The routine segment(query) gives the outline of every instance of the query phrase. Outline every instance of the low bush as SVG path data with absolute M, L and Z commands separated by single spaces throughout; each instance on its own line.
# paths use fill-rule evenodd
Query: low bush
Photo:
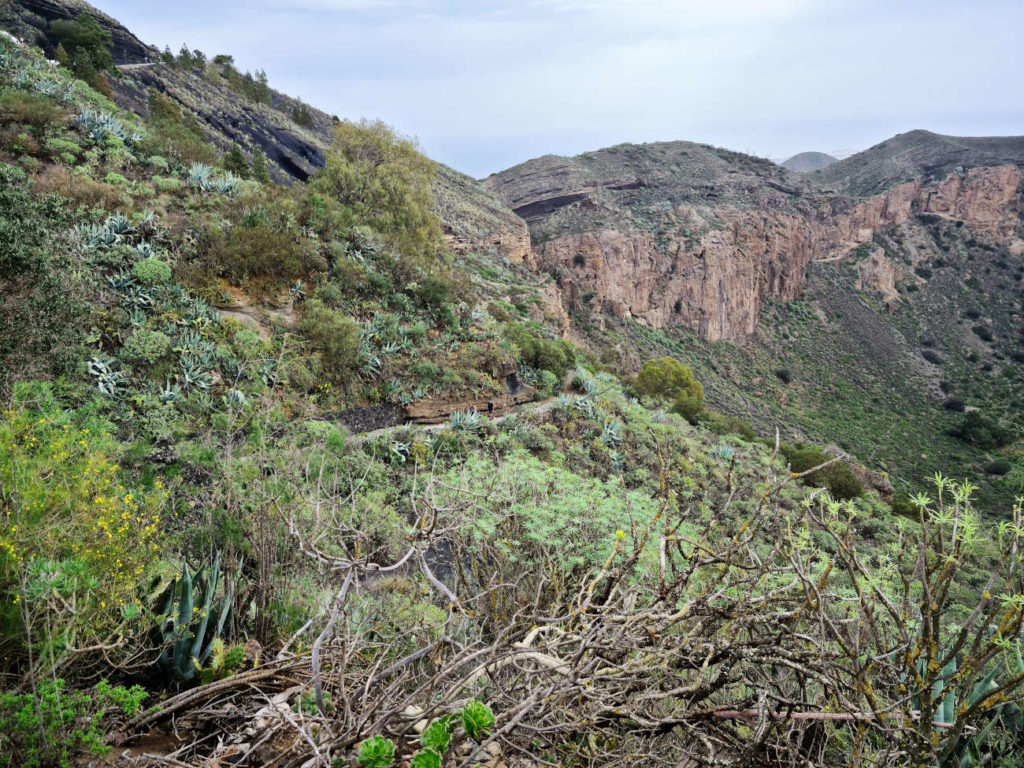
M 171 347 L 171 339 L 161 331 L 142 328 L 135 331 L 128 339 L 122 347 L 121 356 L 129 363 L 142 366 L 149 366 L 155 363 L 165 356 Z
M 151 257 L 142 260 L 135 264 L 131 272 L 135 278 L 145 285 L 160 285 L 170 282 L 172 275 L 170 266 L 166 263 L 156 258 Z
M 805 483 L 817 487 L 826 487 L 834 498 L 843 500 L 855 498 L 863 494 L 864 488 L 847 464 L 841 461 L 836 461 L 828 466 L 803 478 Z M 793 473 L 801 473 L 823 464 L 832 458 L 819 449 L 798 443 L 794 445 L 782 445 L 781 451 L 789 463 Z
M 36 192 L 41 195 L 56 194 L 86 208 L 101 208 L 108 211 L 113 211 L 125 205 L 125 193 L 112 185 L 94 180 L 87 175 L 75 172 L 63 165 L 52 165 L 43 170 L 34 180 L 33 185 Z
M 77 764 L 76 759 L 85 752 L 102 757 L 111 751 L 104 743 L 103 717 L 108 712 L 127 717 L 135 716 L 147 694 L 139 685 L 131 688 L 113 687 L 103 680 L 90 690 L 69 689 L 62 678 L 47 678 L 41 681 L 34 693 L 6 693 L 0 696 L 0 732 L 4 749 L 0 757 L 0 766 L 35 768 L 54 765 L 63 768 Z
M 303 305 L 303 315 L 298 325 L 299 330 L 312 342 L 319 352 L 323 373 L 332 380 L 346 382 L 357 368 L 359 360 L 360 330 L 359 324 L 339 311 L 328 307 L 314 298 Z
M 1005 446 L 1011 438 L 1009 431 L 991 419 L 976 411 L 967 413 L 961 423 L 949 430 L 949 434 L 977 447 L 984 450 L 991 450 Z
M 0 123 L 14 123 L 28 126 L 35 136 L 42 137 L 51 126 L 61 123 L 67 119 L 67 113 L 51 99 L 44 96 L 12 88 L 1 88 L 0 93 Z

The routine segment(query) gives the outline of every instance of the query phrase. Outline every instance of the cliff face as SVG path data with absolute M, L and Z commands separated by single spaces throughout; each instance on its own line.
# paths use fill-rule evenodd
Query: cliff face
M 1022 172 L 1017 165 L 978 167 L 930 181 L 922 176 L 865 199 L 823 191 L 754 164 L 733 161 L 726 169 L 713 167 L 730 157 L 712 156 L 710 148 L 679 144 L 704 167 L 676 179 L 638 163 L 635 152 L 626 159 L 543 158 L 487 179 L 486 185 L 529 222 L 539 267 L 553 273 L 568 303 L 631 318 L 656 328 L 681 324 L 711 340 L 734 339 L 753 333 L 765 299 L 793 300 L 803 293 L 811 261 L 837 261 L 884 230 L 911 225 L 924 214 L 962 222 L 972 233 L 995 242 L 1008 242 L 1020 228 Z M 661 145 L 652 145 L 651 156 L 666 155 Z M 668 155 L 680 155 L 674 144 Z

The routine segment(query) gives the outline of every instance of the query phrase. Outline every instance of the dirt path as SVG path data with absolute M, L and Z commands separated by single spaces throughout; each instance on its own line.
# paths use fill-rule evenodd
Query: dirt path
M 438 432 L 449 426 L 449 420 L 440 423 L 426 425 L 408 424 L 378 429 L 370 432 L 351 435 L 346 439 L 347 444 L 360 445 L 371 440 L 393 433 L 411 428 L 426 433 Z M 509 415 L 542 414 L 552 410 L 557 400 L 556 396 L 541 401 L 529 403 L 511 409 L 501 415 L 487 420 L 485 412 L 481 412 L 481 422 L 486 421 L 497 424 L 503 423 Z
M 157 66 L 157 62 L 139 62 L 141 63 L 119 64 L 118 63 L 117 68 L 122 71 L 129 71 Z

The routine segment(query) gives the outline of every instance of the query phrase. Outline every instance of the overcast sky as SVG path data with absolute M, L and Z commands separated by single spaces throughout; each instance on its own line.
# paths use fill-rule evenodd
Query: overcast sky
M 178 50 L 183 42 L 208 54 L 230 53 L 242 69 L 264 68 L 272 86 L 342 118 L 378 117 L 417 139 L 428 155 L 478 178 L 544 153 L 571 154 L 627 141 L 694 140 L 779 159 L 803 150 L 861 149 L 914 127 L 958 135 L 1024 134 L 1024 2 L 1016 0 L 294 0 L 92 0 L 97 7 L 120 20 L 146 42 Z

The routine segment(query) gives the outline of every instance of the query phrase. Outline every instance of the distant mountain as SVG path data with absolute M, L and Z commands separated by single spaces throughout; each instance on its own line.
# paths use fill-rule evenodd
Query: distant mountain
M 779 164 L 784 167 L 795 172 L 806 173 L 822 169 L 838 161 L 838 158 L 828 154 L 820 152 L 802 152 L 791 157 Z
M 998 137 L 957 137 L 938 134 L 923 130 L 914 130 L 894 137 L 811 174 L 808 178 L 813 183 L 856 195 L 876 194 L 895 185 L 920 178 L 938 180 L 959 169 L 1008 165 L 1024 166 L 1024 136 Z

